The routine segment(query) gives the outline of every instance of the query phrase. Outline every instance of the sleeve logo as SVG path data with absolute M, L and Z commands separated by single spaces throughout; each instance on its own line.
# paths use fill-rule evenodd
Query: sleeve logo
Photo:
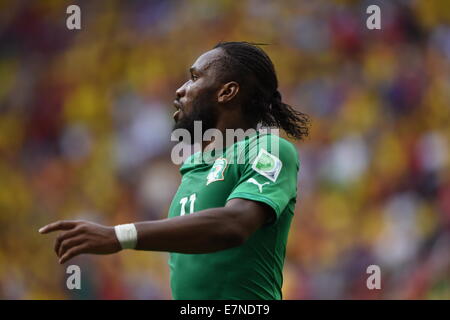
M 279 158 L 271 154 L 264 149 L 261 149 L 252 166 L 252 169 L 256 171 L 256 172 L 274 182 L 276 181 L 282 167 L 282 163 Z
M 227 159 L 223 158 L 220 158 L 216 160 L 215 161 L 207 176 L 207 180 L 206 185 L 208 185 L 213 182 L 217 181 L 224 180 L 224 172 L 228 164 Z
M 247 182 L 255 184 L 258 188 L 260 193 L 262 193 L 263 189 L 262 191 L 263 187 L 267 184 L 270 184 L 270 182 L 266 182 L 261 184 L 260 183 L 259 184 L 257 180 L 253 178 L 249 178 L 247 181 Z

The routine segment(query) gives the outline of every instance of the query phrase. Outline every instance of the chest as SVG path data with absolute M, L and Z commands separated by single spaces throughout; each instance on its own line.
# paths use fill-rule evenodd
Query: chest
M 236 166 L 229 166 L 226 162 L 216 161 L 213 165 L 196 167 L 184 173 L 182 179 L 181 183 L 172 201 L 169 211 L 169 217 L 173 217 L 181 215 L 190 214 L 206 209 L 216 207 L 221 207 L 225 205 L 227 199 L 237 184 L 239 179 L 239 168 Z

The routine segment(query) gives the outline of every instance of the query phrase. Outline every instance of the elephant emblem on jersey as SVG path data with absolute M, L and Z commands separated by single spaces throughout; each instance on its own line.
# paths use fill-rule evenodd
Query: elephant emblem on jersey
M 227 159 L 223 158 L 218 158 L 220 159 L 216 159 L 214 163 L 207 176 L 207 180 L 206 185 L 208 185 L 213 182 L 218 181 L 224 180 L 225 179 L 224 174 L 224 172 L 228 164 Z

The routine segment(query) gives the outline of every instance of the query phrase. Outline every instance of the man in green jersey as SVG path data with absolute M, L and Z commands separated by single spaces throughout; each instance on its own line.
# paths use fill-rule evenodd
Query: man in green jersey
M 115 253 L 123 249 L 162 251 L 170 252 L 171 289 L 174 299 L 281 299 L 282 275 L 287 239 L 296 201 L 299 162 L 296 149 L 290 142 L 273 134 L 266 134 L 255 131 L 243 139 L 220 147 L 217 140 L 202 142 L 202 149 L 185 160 L 180 169 L 182 181 L 170 207 L 167 219 L 133 223 L 112 227 L 100 225 L 85 221 L 57 221 L 39 229 L 42 234 L 62 229 L 55 242 L 55 250 L 61 264 L 82 253 L 101 254 Z M 174 104 L 177 110 L 174 115 L 175 129 L 181 129 L 193 134 L 198 120 L 202 125 L 202 133 L 209 129 L 214 129 L 224 134 L 228 130 L 253 130 L 259 125 L 283 129 L 289 137 L 301 139 L 308 134 L 308 116 L 282 102 L 274 67 L 269 57 L 257 46 L 244 42 L 222 42 L 198 58 L 190 69 L 191 78 L 177 90 Z

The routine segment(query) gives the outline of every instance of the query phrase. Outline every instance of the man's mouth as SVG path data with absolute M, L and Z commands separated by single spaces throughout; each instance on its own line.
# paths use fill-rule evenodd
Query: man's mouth
M 177 101 L 175 100 L 173 104 L 174 104 L 174 105 L 177 110 L 174 112 L 173 117 L 176 122 L 177 122 L 181 112 L 181 104 Z
M 178 122 L 179 115 L 181 112 L 180 108 L 179 110 L 176 110 L 173 115 L 173 119 L 176 121 L 174 122 Z

